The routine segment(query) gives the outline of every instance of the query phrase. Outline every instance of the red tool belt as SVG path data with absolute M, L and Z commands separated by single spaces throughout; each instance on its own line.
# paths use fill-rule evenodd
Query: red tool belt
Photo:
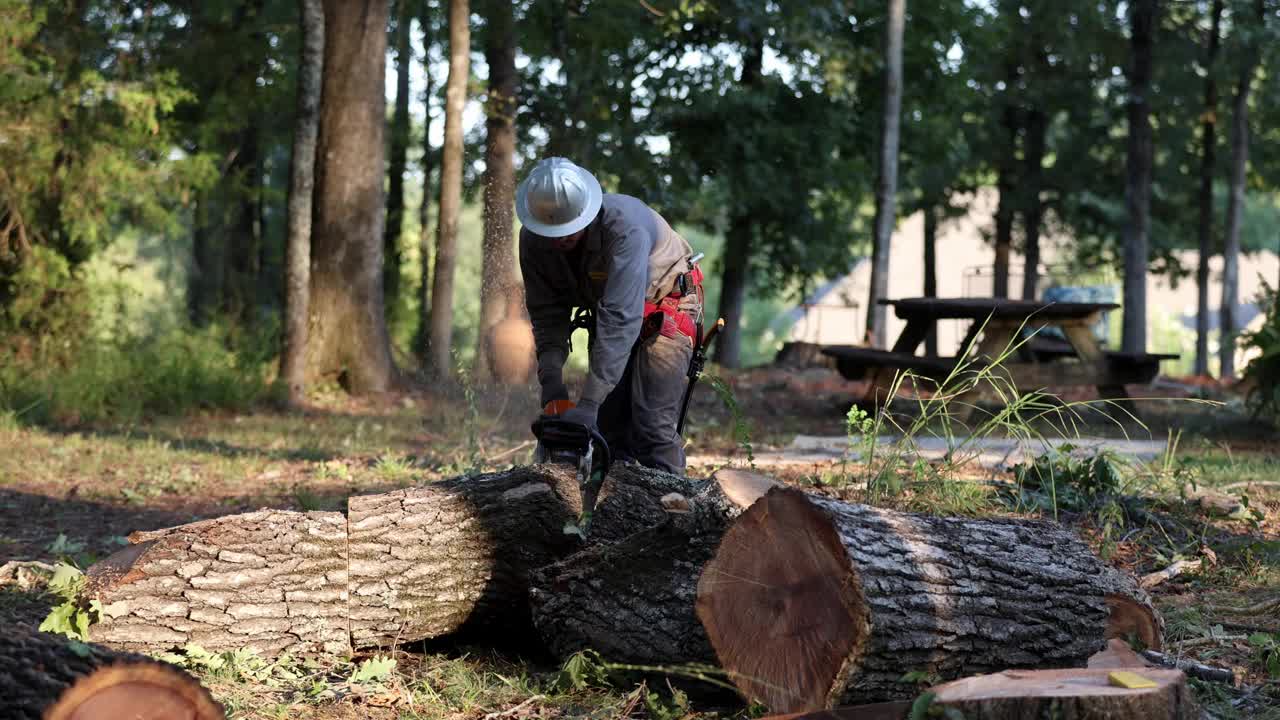
M 691 344 L 697 342 L 697 324 L 694 318 L 679 310 L 680 301 L 686 294 L 696 294 L 701 301 L 703 273 L 696 265 L 692 270 L 677 279 L 676 287 L 672 292 L 655 303 L 646 301 L 644 307 L 644 322 L 641 336 L 643 340 L 656 334 L 675 339 L 685 336 Z

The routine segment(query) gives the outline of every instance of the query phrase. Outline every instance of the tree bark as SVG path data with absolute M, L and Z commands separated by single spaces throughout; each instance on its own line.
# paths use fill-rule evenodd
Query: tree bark
M 616 541 L 666 521 L 665 496 L 693 497 L 707 484 L 631 465 L 616 465 L 603 485 L 585 541 L 565 530 L 581 516 L 581 495 L 572 469 L 554 466 L 537 466 L 446 481 L 395 492 L 349 498 L 347 513 L 264 510 L 131 535 L 131 545 L 89 568 L 86 597 L 103 603 L 102 620 L 90 629 L 95 639 L 129 649 L 162 650 L 192 642 L 212 651 L 251 647 L 264 653 L 325 651 L 335 653 L 433 638 L 470 627 L 506 633 L 531 630 L 528 574 L 586 547 Z
M 1201 152 L 1200 183 L 1198 197 L 1198 230 L 1199 252 L 1197 268 L 1197 297 L 1195 375 L 1206 377 L 1209 373 L 1209 349 L 1208 340 L 1210 315 L 1209 302 L 1209 261 L 1215 250 L 1213 235 L 1213 183 L 1216 161 L 1216 127 L 1218 100 L 1217 81 L 1215 73 L 1220 44 L 1220 25 L 1224 4 L 1223 0 L 1214 0 L 1211 12 L 1211 21 L 1204 64 L 1205 72 L 1204 97 L 1201 121 Z
M 730 521 L 777 483 L 762 476 L 734 470 L 721 470 L 713 481 L 690 488 L 671 487 L 665 496 L 666 512 L 654 515 L 652 501 L 635 505 L 651 510 L 649 515 L 623 527 L 630 529 L 640 525 L 648 528 L 608 543 L 597 544 L 562 561 L 533 572 L 531 595 L 534 622 L 545 644 L 560 658 L 591 648 L 611 662 L 652 665 L 716 662 L 714 652 L 695 611 L 698 578 L 704 565 L 712 559 Z M 690 489 L 697 489 L 697 495 L 683 495 Z
M 70 642 L 58 636 L 17 628 L 9 628 L 0 637 L 0 715 L 11 720 L 71 720 L 87 718 L 126 717 L 141 720 L 163 720 L 169 718 L 190 718 L 194 720 L 223 720 L 224 712 L 195 678 L 172 666 L 143 656 L 116 651 L 97 645 Z
M 717 339 L 715 361 L 722 366 L 731 369 L 741 367 L 742 321 L 746 291 L 750 281 L 750 255 L 752 251 L 753 225 L 750 208 L 738 204 L 735 214 L 731 217 L 724 250 L 719 315 L 726 322 Z M 749 92 L 760 84 L 764 51 L 764 39 L 759 37 L 746 43 L 739 85 Z
M 433 149 L 430 140 L 432 88 L 430 61 L 431 36 L 430 31 L 430 3 L 423 0 L 420 19 L 423 37 L 423 68 L 424 78 L 423 101 L 424 111 L 422 149 L 422 181 L 421 202 L 419 210 L 420 229 L 419 236 L 419 247 L 421 262 L 419 290 L 419 319 L 417 335 L 414 344 L 419 358 L 425 367 L 430 356 L 429 347 L 431 320 L 431 276 L 432 236 L 430 232 L 430 211 L 431 199 L 430 185 Z
M 469 0 L 449 0 L 449 42 L 450 60 L 446 95 L 444 144 L 442 157 L 438 228 L 431 307 L 430 354 L 427 370 L 430 376 L 437 379 L 449 377 L 452 358 L 453 291 L 456 262 L 457 232 L 461 201 L 462 165 L 463 159 L 462 112 L 466 98 L 470 51 Z
M 1038 293 L 1038 268 L 1041 256 L 1040 239 L 1044 204 L 1041 196 L 1043 187 L 1043 162 L 1046 149 L 1047 118 L 1043 110 L 1032 108 L 1027 115 L 1026 129 L 1023 218 L 1025 241 L 1023 285 L 1021 295 L 1024 300 L 1035 300 Z
M 407 162 L 410 128 L 409 102 L 410 88 L 410 68 L 412 61 L 410 34 L 413 15 L 409 0 L 397 0 L 396 9 L 395 44 L 397 82 L 390 136 L 390 151 L 386 224 L 384 238 L 384 266 L 383 271 L 384 301 L 389 311 L 393 312 L 399 298 L 402 263 L 400 241 L 403 233 L 404 201 L 404 176 Z
M 1240 239 L 1240 232 L 1245 202 L 1245 187 L 1249 153 L 1249 96 L 1259 60 L 1256 41 L 1251 41 L 1246 50 L 1246 57 L 1240 70 L 1233 99 L 1231 146 L 1232 151 L 1227 214 L 1223 253 L 1222 299 L 1220 305 L 1220 344 L 1219 351 L 1220 377 L 1224 380 L 1235 379 L 1235 354 L 1239 327 L 1236 313 L 1238 300 Z M 1264 0 L 1257 0 L 1258 22 L 1260 26 L 1266 22 Z
M 958 710 L 967 718 L 980 718 L 984 720 L 1054 720 L 1058 718 L 1141 718 L 1153 720 L 1195 720 L 1201 716 L 1182 671 L 1146 668 L 1136 671 L 1139 675 L 1156 683 L 1156 687 L 1129 689 L 1115 686 L 1108 682 L 1112 669 L 1073 668 L 1060 670 L 1010 671 L 961 679 L 933 688 L 937 705 Z
M 312 210 L 315 160 L 324 54 L 324 14 L 321 0 L 299 0 L 303 38 L 298 73 L 298 99 L 290 166 L 285 272 L 284 342 L 281 358 L 281 377 L 287 389 L 289 402 L 296 406 L 304 401 L 306 394 L 305 360 L 308 341 Z
M 924 218 L 923 235 L 924 255 L 923 259 L 924 269 L 924 282 L 923 293 L 925 297 L 937 297 L 937 273 L 936 248 L 939 208 L 933 204 L 927 204 L 923 210 Z M 929 328 L 925 341 L 925 349 L 926 355 L 936 357 L 938 353 L 937 346 L 936 322 Z
M 384 210 L 384 129 L 386 124 L 384 86 L 387 0 L 370 0 L 364 3 L 324 0 L 325 26 L 342 32 L 326 32 L 320 120 L 318 137 L 311 276 L 306 375 L 308 381 L 335 374 L 353 394 L 387 391 L 396 379 L 385 318 L 382 285 Z
M 896 224 L 896 199 L 903 69 L 902 58 L 906 0 L 889 0 L 885 56 L 885 102 L 881 132 L 879 179 L 877 190 L 876 220 L 871 263 L 870 289 L 867 310 L 867 331 L 876 347 L 886 347 L 887 308 L 878 302 L 887 297 L 890 263 L 892 233 Z
M 471 479 L 463 478 L 387 494 L 353 497 L 349 502 L 351 562 L 351 634 L 355 647 L 383 646 L 442 636 L 470 626 L 490 632 L 513 633 L 531 628 L 528 601 L 530 573 L 584 547 L 578 536 L 564 531 L 567 525 L 576 524 L 583 508 L 574 472 L 555 466 L 533 466 Z M 613 542 L 664 520 L 658 492 L 689 492 L 690 481 L 628 466 L 619 466 L 611 472 L 601 492 L 586 543 Z
M 88 568 L 86 594 L 103 604 L 102 620 L 90 630 L 95 640 L 119 647 L 143 651 L 164 650 L 191 642 L 213 652 L 248 647 L 269 655 L 281 652 L 349 652 L 347 522 L 341 513 L 264 510 L 150 532 L 135 532 L 129 537 L 131 545 Z
M 484 197 L 484 233 L 483 242 L 480 320 L 473 374 L 477 377 L 515 384 L 527 381 L 529 377 L 500 377 L 494 370 L 488 350 L 495 340 L 493 333 L 506 314 L 509 299 L 518 284 L 515 270 L 513 226 L 515 179 L 514 159 L 516 138 L 515 119 L 518 106 L 513 5 L 509 0 L 489 0 L 488 14 L 489 28 L 486 37 L 486 59 L 489 69 L 489 86 L 486 104 L 486 163 Z M 524 318 L 522 314 L 512 319 L 518 322 Z
M 1159 0 L 1135 0 L 1130 10 L 1131 35 L 1130 39 L 1131 59 L 1128 76 L 1129 83 L 1126 200 L 1128 220 L 1124 228 L 1124 260 L 1122 349 L 1126 352 L 1145 353 L 1147 320 L 1146 283 L 1149 259 L 1150 192 L 1153 156 L 1152 131 L 1149 118 L 1153 67 L 1152 52 L 1159 11 Z
M 744 695 L 782 713 L 813 710 L 844 702 L 868 702 L 912 696 L 915 688 L 899 680 L 908 672 L 921 671 L 945 680 L 975 672 L 1082 665 L 1109 637 L 1111 611 L 1107 596 L 1116 587 L 1112 574 L 1073 533 L 1051 522 L 1000 519 L 936 518 L 848 504 L 787 489 L 775 489 L 733 522 L 699 582 L 697 611 L 721 663 Z

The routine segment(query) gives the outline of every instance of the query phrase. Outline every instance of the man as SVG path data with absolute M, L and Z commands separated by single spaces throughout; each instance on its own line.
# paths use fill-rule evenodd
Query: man
M 603 193 L 595 176 L 564 158 L 548 158 L 539 162 L 516 191 L 516 208 L 522 227 L 519 238 L 520 260 L 535 341 L 542 403 L 547 413 L 600 430 L 616 457 L 682 475 L 686 464 L 682 444 L 676 428 L 701 311 L 701 272 L 691 261 L 691 246 L 656 212 L 635 197 Z M 591 311 L 589 372 L 577 404 L 570 403 L 561 372 L 569 353 L 574 307 Z

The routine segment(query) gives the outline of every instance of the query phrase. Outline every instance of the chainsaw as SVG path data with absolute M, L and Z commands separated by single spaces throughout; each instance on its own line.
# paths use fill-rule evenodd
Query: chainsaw
M 560 419 L 559 414 L 573 406 L 567 401 L 552 401 L 544 410 L 544 415 L 533 423 L 531 429 L 537 441 L 534 456 L 535 463 L 547 463 L 568 466 L 575 469 L 582 500 L 582 513 L 577 526 L 565 525 L 566 534 L 577 534 L 585 539 L 599 492 L 612 461 L 610 450 L 603 436 L 597 430 L 578 423 L 570 422 Z

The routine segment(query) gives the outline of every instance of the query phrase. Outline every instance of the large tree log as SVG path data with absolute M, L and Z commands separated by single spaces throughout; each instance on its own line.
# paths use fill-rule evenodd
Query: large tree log
M 87 591 L 105 606 L 102 622 L 91 630 L 96 640 L 128 648 L 159 650 L 193 642 L 212 651 L 250 646 L 264 653 L 321 650 L 332 652 L 418 640 L 455 632 L 468 623 L 504 630 L 529 628 L 528 573 L 583 548 L 584 540 L 564 529 L 578 519 L 582 503 L 573 471 L 557 466 L 536 466 L 447 481 L 396 492 L 350 498 L 347 518 L 340 513 L 265 510 L 132 535 L 133 544 L 90 568 Z M 692 495 L 700 483 L 636 466 L 616 465 L 605 482 L 586 544 L 611 542 L 666 520 L 661 498 L 672 493 Z
M 899 681 L 907 672 L 920 671 L 944 680 L 977 672 L 1081 665 L 1102 646 L 1109 633 L 1110 608 L 1106 596 L 1114 590 L 1115 579 L 1076 535 L 1052 522 L 1003 519 L 936 518 L 849 504 L 781 488 L 771 491 L 732 524 L 699 582 L 697 610 L 722 666 L 745 695 L 781 712 L 812 710 L 844 703 L 894 699 L 912 694 L 912 685 Z M 1158 637 L 1158 623 L 1153 614 L 1142 631 Z
M 212 651 L 249 647 L 268 654 L 286 651 L 349 652 L 346 520 L 341 513 L 264 510 L 149 532 L 134 532 L 129 538 L 134 544 L 88 568 L 86 592 L 104 605 L 101 622 L 90 630 L 94 639 L 115 646 L 146 650 L 166 649 L 191 642 Z
M 591 648 L 610 661 L 650 666 L 673 664 L 715 662 L 715 655 L 694 610 L 698 579 L 704 566 L 713 556 L 730 521 L 776 484 L 772 480 L 750 473 L 723 469 L 689 498 L 672 488 L 660 523 L 643 518 L 650 527 L 615 543 L 596 545 L 532 574 L 531 597 L 535 624 L 545 644 L 560 657 Z M 620 501 L 617 494 L 607 500 Z M 637 503 L 634 508 L 650 507 Z
M 194 678 L 174 667 L 142 656 L 113 651 L 101 646 L 79 643 L 73 644 L 57 636 L 10 627 L 7 632 L 0 635 L 0 716 L 9 720 L 90 720 L 98 718 L 127 718 L 141 720 L 221 720 L 225 713 Z
M 1129 688 L 1112 685 L 1107 678 L 1114 670 L 1077 668 L 1058 670 L 1011 671 L 956 680 L 933 689 L 936 704 L 957 709 L 969 720 L 1056 720 L 1063 717 L 1078 720 L 1109 720 L 1117 718 L 1141 718 L 1145 720 L 1194 720 L 1200 716 L 1183 673 L 1177 670 L 1143 669 L 1136 671 L 1141 677 L 1153 682 L 1155 687 Z

